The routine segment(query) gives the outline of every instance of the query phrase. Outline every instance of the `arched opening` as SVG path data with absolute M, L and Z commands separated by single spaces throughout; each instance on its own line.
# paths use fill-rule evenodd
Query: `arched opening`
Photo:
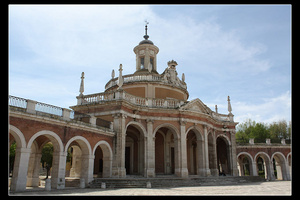
M 190 175 L 199 175 L 204 176 L 204 170 L 205 172 L 204 165 L 204 142 L 203 138 L 201 134 L 197 129 L 193 128 L 189 130 L 188 130 L 186 138 L 187 145 L 186 143 L 187 151 L 187 166 L 189 174 Z
M 101 178 L 103 177 L 103 152 L 101 147 L 99 146 L 98 146 L 95 151 L 94 156 L 95 156 L 94 161 L 94 169 L 93 173 L 94 177 Z
M 280 180 L 288 180 L 287 174 L 287 170 L 286 161 L 283 154 L 282 154 L 278 152 L 276 153 L 274 153 L 272 157 L 273 157 L 272 162 L 273 160 L 273 167 L 275 178 L 275 179 Z
M 197 159 L 197 141 L 195 133 L 192 130 L 188 132 L 186 140 L 187 154 L 187 166 L 189 174 L 190 175 L 196 175 L 197 173 L 198 166 Z
M 237 163 L 238 161 L 237 165 L 238 163 L 239 176 L 248 176 L 253 175 L 252 162 L 251 158 L 249 157 L 250 156 L 244 153 L 242 153 L 238 156 Z
M 89 161 L 93 159 L 90 156 L 92 152 L 91 153 L 91 148 L 89 143 L 84 137 L 80 136 L 76 136 L 72 138 L 71 138 L 66 145 L 65 149 L 65 153 L 71 152 L 72 154 L 70 164 L 70 168 L 69 177 L 75 179 L 84 179 L 86 184 L 87 184 L 92 180 L 93 176 L 93 170 L 92 172 L 93 167 L 92 163 Z M 66 163 L 66 167 L 68 166 Z
M 129 175 L 144 175 L 145 161 L 145 140 L 143 132 L 139 126 L 135 124 L 131 124 L 127 127 L 126 132 L 125 153 L 125 162 L 126 174 Z
M 63 149 L 62 141 L 57 134 L 51 131 L 44 130 L 39 132 L 32 136 L 28 143 L 28 147 L 26 147 L 31 149 L 28 165 L 27 182 L 27 186 L 35 187 L 40 186 L 44 186 L 45 182 L 44 183 L 47 173 L 47 167 L 51 168 L 48 178 L 52 179 L 51 180 L 51 187 L 56 189 L 64 186 L 64 178 L 62 179 L 60 172 L 60 165 L 62 164 L 60 160 L 60 153 Z M 42 160 L 44 164 L 41 163 L 42 153 L 46 157 Z
M 218 137 L 216 142 L 217 150 L 217 161 L 219 174 L 231 175 L 230 160 L 230 156 L 229 147 L 228 143 L 225 138 L 221 137 Z
M 165 172 L 165 157 L 164 159 L 165 151 L 165 141 L 164 134 L 159 132 L 158 132 L 155 137 L 155 170 L 156 174 L 164 174 Z
M 29 153 L 25 153 L 21 150 L 26 148 L 26 144 L 24 136 L 22 132 L 17 128 L 15 126 L 9 125 L 9 178 L 9 184 L 10 190 L 15 191 L 19 191 L 24 190 L 26 189 L 27 173 L 26 175 L 27 170 L 28 156 L 25 155 Z
M 179 168 L 178 165 L 178 143 L 177 136 L 175 130 L 173 130 L 173 128 L 161 126 L 161 127 L 156 130 L 158 131 L 155 131 L 155 171 L 156 175 L 167 174 L 171 175 L 176 173 L 176 169 Z
M 105 141 L 99 141 L 95 146 L 93 152 L 95 158 L 94 159 L 94 172 L 93 170 L 94 177 L 102 177 L 104 178 L 111 177 L 112 171 L 112 151 L 110 145 Z
M 255 157 L 255 159 L 257 167 L 257 174 L 262 177 L 268 180 L 273 180 L 271 170 L 270 162 L 270 158 L 266 153 L 262 152 L 258 152 Z
M 262 157 L 258 156 L 257 161 L 257 163 L 258 175 L 266 179 L 267 179 L 267 175 L 266 164 Z

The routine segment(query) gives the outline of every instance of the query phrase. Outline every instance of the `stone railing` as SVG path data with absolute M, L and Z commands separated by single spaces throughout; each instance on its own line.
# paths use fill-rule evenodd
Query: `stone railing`
M 141 82 L 145 81 L 150 82 L 162 82 L 166 84 L 168 84 L 169 83 L 165 80 L 164 79 L 162 75 L 156 74 L 143 75 L 139 75 L 129 74 L 131 75 L 127 75 L 123 76 L 123 83 L 137 82 Z M 117 85 L 118 78 L 113 78 L 115 79 L 111 79 L 105 86 L 105 90 L 106 90 L 112 87 Z M 177 81 L 177 83 L 180 88 L 187 89 L 187 88 L 186 84 L 181 81 Z M 174 84 L 172 85 L 177 86 L 176 84 L 174 85 Z
M 212 112 L 212 117 L 219 120 L 220 121 L 228 121 L 229 123 L 230 119 L 229 115 L 217 113 L 216 112 Z
M 25 109 L 25 111 L 32 114 L 45 113 L 58 116 L 61 117 L 66 120 L 74 119 L 74 111 L 73 111 L 69 109 L 59 107 L 44 103 L 22 98 L 9 95 L 9 106 Z
M 108 101 L 119 100 L 124 100 L 135 105 L 147 107 L 158 108 L 169 108 L 176 109 L 189 102 L 185 102 L 181 100 L 173 99 L 167 99 L 145 98 L 132 95 L 123 90 L 118 90 L 116 91 L 106 92 L 87 95 L 79 96 L 77 96 L 77 105 L 98 104 L 104 103 Z M 211 113 L 211 117 L 219 121 L 228 122 L 233 122 L 233 115 L 227 114 L 229 115 L 217 113 L 213 111 Z
M 95 127 L 104 131 L 107 131 L 112 132 L 112 127 L 107 128 L 107 127 L 100 126 L 96 125 L 96 118 L 92 119 L 92 117 L 91 117 L 90 122 L 91 123 L 88 123 L 78 120 L 74 118 L 74 111 L 66 108 L 63 108 L 44 103 L 22 98 L 9 95 L 9 104 L 10 110 L 15 111 L 19 111 L 37 115 L 42 116 L 46 116 L 50 118 L 61 119 L 63 120 L 75 122 L 76 124 L 88 126 L 93 127 Z M 90 116 L 86 115 L 86 116 L 90 117 Z
M 174 99 L 164 99 L 146 98 L 135 96 L 128 93 L 123 90 L 116 90 L 118 91 L 110 92 L 98 93 L 89 95 L 85 95 L 81 97 L 79 96 L 77 97 L 78 101 L 77 105 L 82 105 L 96 103 L 103 103 L 107 101 L 118 100 L 124 100 L 131 103 L 136 105 L 149 107 L 170 108 L 177 108 L 184 104 L 185 102 L 180 100 Z

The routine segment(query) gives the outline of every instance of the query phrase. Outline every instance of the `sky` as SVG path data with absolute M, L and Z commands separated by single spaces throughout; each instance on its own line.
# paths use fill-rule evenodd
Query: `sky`
M 117 77 L 119 65 L 123 64 L 123 75 L 135 73 L 135 56 L 133 49 L 139 42 L 143 40 L 145 20 L 149 21 L 148 28 L 149 39 L 160 49 L 157 58 L 157 72 L 162 73 L 167 66 L 167 62 L 173 59 L 178 63 L 177 70 L 179 79 L 184 72 L 189 94 L 189 101 L 198 98 L 214 111 L 217 104 L 219 113 L 228 114 L 227 105 L 227 96 L 230 95 L 232 110 L 235 121 L 240 123 L 249 118 L 258 122 L 270 123 L 280 120 L 291 121 L 291 5 L 286 5 L 9 5 L 9 95 L 30 99 L 66 108 L 76 105 L 79 92 L 81 72 L 85 72 L 85 89 L 84 94 L 90 94 L 104 92 L 104 87 L 111 77 L 111 71 L 115 69 Z

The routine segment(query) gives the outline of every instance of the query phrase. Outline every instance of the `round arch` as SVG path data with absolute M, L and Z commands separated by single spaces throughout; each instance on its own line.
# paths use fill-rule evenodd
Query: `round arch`
M 159 129 L 164 127 L 169 128 L 174 134 L 174 136 L 177 140 L 179 137 L 179 132 L 177 128 L 173 125 L 169 123 L 165 123 L 158 125 L 155 129 L 153 133 L 154 138 L 155 136 L 155 135 Z
M 263 160 L 265 164 L 264 163 L 265 178 L 268 180 L 274 180 L 274 176 L 273 167 L 271 165 L 271 160 L 268 154 L 264 152 L 258 152 L 254 157 L 254 161 L 255 161 L 257 166 L 257 170 L 259 170 L 258 163 L 257 161 L 258 157 L 261 157 Z
M 190 126 L 192 127 L 188 128 L 185 134 L 185 138 L 186 138 L 190 130 L 191 132 L 191 130 L 194 131 L 197 138 L 197 140 L 204 140 L 204 137 L 200 128 L 196 126 Z
M 113 153 L 111 148 L 108 142 L 107 142 L 103 140 L 102 140 L 98 142 L 97 142 L 95 146 L 94 147 L 93 152 L 92 150 L 92 155 L 94 155 L 97 147 L 100 145 L 102 147 L 104 147 L 106 152 L 110 154 L 108 155 L 112 158 Z
M 227 145 L 231 146 L 231 143 L 229 138 L 224 134 L 220 134 L 216 137 L 216 141 L 219 137 L 222 137 L 224 140 L 225 138 L 225 140 L 227 144 Z
M 102 162 L 102 177 L 111 177 L 112 173 L 112 167 L 113 153 L 111 147 L 109 143 L 103 140 L 97 142 L 93 149 L 93 152 L 92 152 L 95 158 L 94 157 L 94 162 L 95 164 L 96 154 L 95 156 L 96 150 L 99 146 L 100 147 L 102 151 L 103 155 Z
M 249 161 L 249 171 L 251 176 L 257 176 L 256 168 L 257 167 L 253 165 L 254 161 L 252 155 L 247 152 L 240 152 L 237 156 L 237 161 L 239 168 L 238 167 L 240 175 L 241 176 L 243 176 L 243 173 L 245 173 L 244 169 L 241 164 L 243 163 L 241 159 L 240 160 L 240 156 L 245 156 Z
M 42 135 L 48 136 L 49 140 L 50 139 L 54 146 L 58 147 L 58 149 L 56 151 L 60 152 L 64 150 L 63 144 L 60 137 L 54 132 L 52 131 L 47 130 L 43 130 L 41 131 L 40 131 L 34 134 L 30 139 L 27 145 L 27 148 L 31 148 L 32 143 L 34 142 L 36 138 Z
M 265 159 L 267 160 L 264 162 L 270 162 L 271 160 L 268 154 L 264 152 L 258 152 L 254 157 L 254 161 L 256 162 L 258 156 L 260 155 Z
M 271 157 L 271 161 L 275 158 L 273 157 L 279 155 L 278 158 L 285 163 L 286 163 L 287 160 L 286 159 L 283 153 L 279 152 L 274 152 Z
M 238 156 L 245 155 L 250 159 L 251 163 L 253 163 L 253 157 L 251 156 L 252 155 L 247 152 L 240 152 L 237 156 L 238 159 L 240 157 Z
M 126 126 L 125 130 L 127 130 L 127 128 L 131 125 L 138 129 L 143 135 L 143 137 L 147 137 L 147 132 L 143 125 L 141 123 L 134 121 L 130 121 Z
M 44 136 L 50 140 L 50 141 L 53 145 L 53 159 L 52 163 L 51 182 L 51 188 L 54 188 L 59 189 L 64 188 L 65 184 L 65 164 L 66 158 L 64 154 L 63 153 L 64 148 L 63 145 L 61 138 L 55 132 L 47 130 L 43 130 L 34 134 L 30 139 L 26 147 L 31 149 L 32 144 L 33 146 L 36 140 L 38 142 L 36 139 L 40 136 Z M 41 159 L 36 156 L 39 156 L 36 154 L 35 156 L 37 160 Z M 38 170 L 39 169 L 35 167 L 34 171 Z
M 68 149 L 70 144 L 74 141 L 75 141 L 80 145 L 82 152 L 84 152 L 86 154 L 91 155 L 92 151 L 90 144 L 87 139 L 81 136 L 75 136 L 71 138 L 67 143 L 65 147 L 65 151 L 66 153 Z
M 9 133 L 12 134 L 12 135 L 16 141 L 18 149 L 19 148 L 26 148 L 26 141 L 24 135 L 19 129 L 12 125 L 9 125 Z
M 273 164 L 274 170 L 274 176 L 275 174 L 275 170 L 276 168 L 277 175 L 277 179 L 288 180 L 290 179 L 289 174 L 289 169 L 287 161 L 283 153 L 279 152 L 274 152 L 271 157 L 271 160 Z

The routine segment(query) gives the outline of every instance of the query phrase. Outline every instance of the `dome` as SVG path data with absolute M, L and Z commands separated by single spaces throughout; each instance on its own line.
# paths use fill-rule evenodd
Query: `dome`
M 148 40 L 149 36 L 147 34 L 145 35 L 144 36 L 145 40 L 141 41 L 139 44 L 139 45 L 144 44 L 150 44 L 154 45 L 154 43 L 150 40 Z
M 139 45 L 144 44 L 150 44 L 154 45 L 154 43 L 150 40 L 146 39 L 142 41 L 139 43 Z

